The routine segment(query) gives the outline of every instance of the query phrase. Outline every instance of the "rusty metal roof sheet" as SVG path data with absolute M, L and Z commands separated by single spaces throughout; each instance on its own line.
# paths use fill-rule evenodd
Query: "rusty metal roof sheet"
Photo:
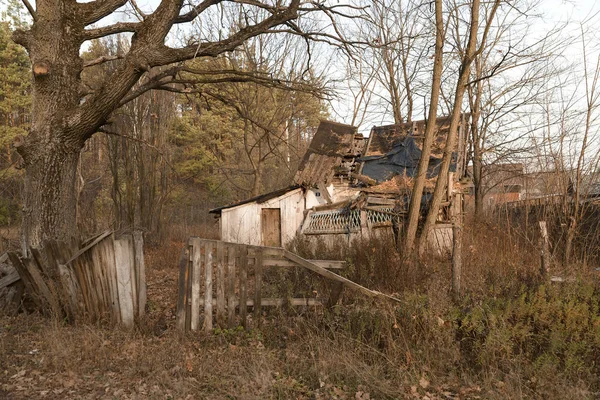
M 328 184 L 332 179 L 335 174 L 336 167 L 340 166 L 344 158 L 353 157 L 358 157 L 362 151 L 363 143 L 362 135 L 357 135 L 357 128 L 353 126 L 338 123 L 330 121 L 321 121 L 317 131 L 311 142 L 309 148 L 299 166 L 293 182 L 299 185 L 314 186 L 321 183 Z

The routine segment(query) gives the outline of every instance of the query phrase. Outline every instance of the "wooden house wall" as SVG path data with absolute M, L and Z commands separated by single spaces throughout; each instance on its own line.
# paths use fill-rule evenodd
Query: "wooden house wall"
M 282 243 L 286 243 L 294 237 L 304 218 L 304 195 L 302 189 L 296 189 L 281 196 L 259 204 L 255 202 L 244 204 L 238 206 L 223 210 L 221 214 L 221 240 L 229 242 L 245 244 L 258 245 L 262 245 L 261 214 L 263 208 L 280 208 Z

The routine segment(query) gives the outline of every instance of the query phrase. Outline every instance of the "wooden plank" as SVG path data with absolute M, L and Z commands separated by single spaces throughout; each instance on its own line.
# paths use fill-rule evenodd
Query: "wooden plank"
M 22 262 L 19 254 L 12 252 L 7 253 L 11 263 L 19 275 L 24 284 L 26 292 L 28 292 L 35 304 L 39 307 L 44 307 L 38 293 L 37 289 L 27 269 Z
M 141 317 L 145 315 L 145 309 L 147 301 L 147 296 L 146 273 L 144 256 L 143 251 L 143 236 L 141 231 L 134 231 L 133 233 L 134 255 L 137 282 L 138 312 L 138 316 Z
M 131 248 L 127 239 L 123 238 L 114 241 L 116 271 L 121 319 L 121 323 L 126 327 L 131 329 L 134 325 L 134 307 L 132 273 L 133 267 L 131 253 Z
M 227 279 L 226 292 L 227 304 L 228 324 L 229 328 L 233 328 L 236 326 L 235 321 L 235 290 L 236 270 L 237 246 L 231 245 L 227 245 L 226 250 L 227 248 Z
M 221 328 L 225 328 L 225 284 L 226 286 L 225 277 L 225 248 L 223 242 L 218 241 L 217 244 L 217 264 L 216 294 L 217 302 L 216 307 L 216 311 L 217 323 Z
M 102 257 L 103 257 L 105 277 L 107 282 L 107 287 L 109 292 L 107 300 L 110 302 L 110 308 L 112 311 L 112 319 L 115 324 L 120 323 L 121 319 L 118 291 L 117 276 L 114 249 L 114 237 L 109 237 L 103 242 L 102 251 L 103 252 Z
M 351 289 L 358 291 L 370 297 L 381 298 L 394 301 L 395 302 L 401 303 L 402 301 L 398 299 L 380 292 L 371 290 L 333 272 L 321 267 L 286 250 L 285 251 L 285 257 L 314 272 L 329 279 L 340 282 Z
M 261 312 L 262 285 L 263 259 L 263 253 L 257 252 L 255 259 L 255 263 L 254 267 L 255 275 L 254 300 L 254 313 L 255 327 L 260 326 Z
M 286 259 L 273 259 L 263 259 L 263 267 L 298 267 L 299 265 L 290 260 Z M 341 269 L 345 268 L 346 262 L 337 260 L 307 260 L 318 265 L 323 268 L 330 269 Z
M 114 232 L 112 231 L 106 231 L 100 235 L 88 245 L 74 253 L 69 260 L 64 261 L 65 266 L 67 264 L 78 257 L 82 254 L 86 252 L 104 239 L 109 236 Z
M 253 245 L 247 245 L 248 252 L 248 256 L 253 257 L 258 253 L 261 253 L 263 256 L 263 258 L 270 257 L 280 257 L 280 258 L 284 256 L 284 249 L 280 247 L 257 246 Z
M 314 298 L 290 298 L 286 299 L 282 298 L 261 298 L 261 306 L 270 307 L 280 307 L 284 305 L 299 306 L 320 306 L 324 305 L 324 301 L 322 299 Z M 255 303 L 253 299 L 246 299 L 246 306 L 253 307 Z M 235 299 L 235 305 L 238 306 L 243 303 L 237 299 Z M 216 305 L 218 299 L 214 298 L 212 300 L 212 304 Z M 201 299 L 201 304 L 204 305 L 205 303 L 205 299 Z
M 132 298 L 134 318 L 138 317 L 138 311 L 139 309 L 137 280 L 135 264 L 135 253 L 132 234 L 122 235 L 121 239 L 127 240 L 127 253 L 129 257 L 130 273 L 130 278 L 132 294 L 131 293 Z
M 239 314 L 240 314 L 241 325 L 246 329 L 247 323 L 246 319 L 247 315 L 247 308 L 246 304 L 247 300 L 247 269 L 248 271 L 247 254 L 248 250 L 246 245 L 238 245 L 239 263 L 238 265 L 240 270 L 239 282 L 240 300 Z
M 0 289 L 1 289 L 10 285 L 16 282 L 21 279 L 20 278 L 18 273 L 13 267 L 13 269 L 10 273 L 6 275 L 1 279 L 0 280 Z
M 190 326 L 191 330 L 195 331 L 199 329 L 200 317 L 200 296 L 201 286 L 200 288 L 201 280 L 201 243 L 199 239 L 195 238 L 190 239 L 190 250 L 192 253 L 191 258 L 191 294 L 190 292 L 191 300 L 191 305 Z
M 186 319 L 187 288 L 188 276 L 188 259 L 187 250 L 185 246 L 181 252 L 180 258 L 179 269 L 178 292 L 177 306 L 176 317 L 176 324 L 177 328 L 181 331 L 185 331 Z
M 212 277 L 213 273 L 213 242 L 208 240 L 205 244 L 205 285 L 204 324 L 204 328 L 207 333 L 212 332 L 213 325 L 212 304 L 212 293 L 213 281 Z
M 42 308 L 42 312 L 51 312 L 53 316 L 61 318 L 62 314 L 58 300 L 56 296 L 52 292 L 44 280 L 40 271 L 39 266 L 34 258 L 23 258 L 21 261 L 29 273 L 33 281 L 42 302 L 45 303 Z
M 8 253 L 5 252 L 5 253 L 0 256 L 0 263 L 5 263 L 8 259 Z

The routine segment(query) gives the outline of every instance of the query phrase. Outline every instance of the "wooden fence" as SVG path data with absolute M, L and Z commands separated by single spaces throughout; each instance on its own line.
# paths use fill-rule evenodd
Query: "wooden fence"
M 115 238 L 113 232 L 106 232 L 79 248 L 78 243 L 46 242 L 41 249 L 33 248 L 29 250 L 30 256 L 26 257 L 18 253 L 8 253 L 8 257 L 24 284 L 26 291 L 39 309 L 43 312 L 60 317 L 66 317 L 71 321 L 95 322 L 101 320 L 132 327 L 136 319 L 144 314 L 146 298 L 145 268 L 143 254 L 143 240 L 140 232 Z
M 393 298 L 368 289 L 336 274 L 329 270 L 343 268 L 344 263 L 340 261 L 318 260 L 306 260 L 282 248 L 255 246 L 203 239 L 194 237 L 189 239 L 187 246 L 183 249 L 180 264 L 177 310 L 177 325 L 180 330 L 197 330 L 202 327 L 209 333 L 213 328 L 213 309 L 216 317 L 216 322 L 220 328 L 241 326 L 248 327 L 248 307 L 252 307 L 254 319 L 258 320 L 263 306 L 279 306 L 285 304 L 296 306 L 322 305 L 323 298 L 294 298 L 288 299 L 263 297 L 263 276 L 266 268 L 273 267 L 289 268 L 298 267 L 309 270 L 340 284 L 339 295 L 343 286 L 349 287 L 372 297 L 382 297 L 398 301 Z M 201 323 L 201 311 L 205 320 Z

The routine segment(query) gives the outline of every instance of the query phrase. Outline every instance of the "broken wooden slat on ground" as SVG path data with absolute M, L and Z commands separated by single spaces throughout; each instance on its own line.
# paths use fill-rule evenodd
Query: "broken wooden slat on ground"
M 11 272 L 0 279 L 0 289 L 4 288 L 16 282 L 20 279 L 19 275 L 16 270 L 11 271 Z
M 286 250 L 285 251 L 285 256 L 289 259 L 306 268 L 316 273 L 332 280 L 340 282 L 349 288 L 360 292 L 370 297 L 381 298 L 394 301 L 395 302 L 401 302 L 400 300 L 380 292 L 371 290 L 348 279 L 334 273 L 294 254 Z
M 323 300 L 316 298 L 261 298 L 261 306 L 267 306 L 280 307 L 287 304 L 293 306 L 319 306 L 323 305 Z M 246 307 L 254 307 L 255 301 L 252 299 L 246 299 Z M 213 305 L 216 305 L 217 299 L 213 297 L 212 301 Z M 236 299 L 235 302 L 235 307 L 242 303 Z M 205 301 L 204 299 L 201 299 L 201 304 L 204 305 Z
M 268 267 L 298 267 L 298 264 L 288 259 L 263 259 L 263 266 Z M 323 268 L 330 269 L 344 269 L 346 261 L 328 260 L 308 260 L 311 262 Z

